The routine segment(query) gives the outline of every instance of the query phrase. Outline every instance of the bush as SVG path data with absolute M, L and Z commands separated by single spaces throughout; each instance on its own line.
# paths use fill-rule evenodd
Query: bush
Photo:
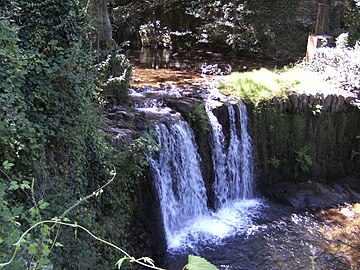
M 306 69 L 322 74 L 323 78 L 328 81 L 336 87 L 340 89 L 349 91 L 354 92 L 360 92 L 360 48 L 355 46 L 354 48 L 346 47 L 344 46 L 344 42 L 340 42 L 338 39 L 338 44 L 342 45 L 335 48 L 330 48 L 326 47 L 317 49 L 313 61 L 310 63 L 303 62 L 302 64 Z
M 120 103 L 126 101 L 128 94 L 129 84 L 131 76 L 132 70 L 131 64 L 124 54 L 122 54 L 118 51 L 109 55 L 106 59 L 96 66 L 100 76 L 101 86 L 100 86 L 102 90 L 98 98 L 101 103 L 109 104 Z
M 95 56 L 91 42 L 87 37 L 88 23 L 77 0 L 61 1 L 53 0 L 35 1 L 16 0 L 0 2 L 0 34 L 0 134 L 0 263 L 10 259 L 15 241 L 25 230 L 38 221 L 60 215 L 78 199 L 90 194 L 106 181 L 111 163 L 118 162 L 120 156 L 130 157 L 129 150 L 122 152 L 116 151 L 106 143 L 102 134 L 98 131 L 99 121 L 98 112 L 99 108 L 93 101 L 99 97 L 98 78 L 94 68 Z M 8 269 L 25 269 L 24 263 L 35 264 L 39 267 L 46 266 L 58 269 L 87 269 L 91 266 L 104 264 L 101 269 L 112 267 L 105 263 L 108 253 L 88 242 L 88 238 L 81 235 L 77 238 L 65 231 L 59 231 L 55 240 L 51 234 L 55 230 L 45 225 L 33 231 L 31 236 L 27 237 L 14 261 Z M 129 215 L 129 190 L 124 188 L 108 197 L 107 207 L 96 198 L 91 199 L 97 204 L 82 205 L 68 215 L 70 219 L 79 220 L 87 227 L 92 228 L 95 233 L 106 234 L 105 225 L 110 218 L 104 212 L 113 206 L 117 223 L 116 238 L 117 243 L 125 242 L 124 237 Z M 105 83 L 111 78 L 120 78 L 120 84 L 112 82 L 117 87 L 110 88 L 117 100 L 121 99 L 130 76 L 130 66 L 124 55 L 115 54 L 109 60 L 103 75 Z M 131 186 L 133 177 L 130 173 L 118 174 L 116 179 L 118 187 Z M 56 238 L 69 245 L 63 249 L 56 242 Z M 137 169 L 132 167 L 129 171 Z

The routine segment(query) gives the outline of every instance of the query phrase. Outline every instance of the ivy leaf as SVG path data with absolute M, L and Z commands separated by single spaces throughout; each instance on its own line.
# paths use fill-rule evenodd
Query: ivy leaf
M 8 190 L 17 190 L 19 187 L 18 183 L 15 181 L 11 181 L 10 184 L 10 188 L 9 186 Z
M 189 255 L 188 258 L 188 264 L 186 265 L 186 269 L 191 270 L 219 270 L 216 266 L 212 264 L 205 259 L 201 257 L 197 256 Z
M 38 245 L 37 243 L 34 243 L 30 244 L 27 248 L 27 249 L 30 255 L 31 254 L 35 254 L 37 253 L 37 249 Z
M 38 214 L 39 216 L 39 209 L 34 207 L 31 207 L 29 210 L 29 212 L 32 218 L 35 218 Z
M 6 170 L 10 170 L 14 165 L 15 164 L 11 163 L 7 160 L 2 163 L 4 164 L 2 164 L 4 169 Z
M 11 209 L 14 216 L 18 216 L 23 213 L 23 207 L 21 206 L 18 206 L 14 207 Z
M 42 211 L 43 210 L 48 206 L 50 205 L 50 204 L 42 199 L 42 200 L 39 201 L 39 207 Z
M 49 254 L 51 251 L 48 245 L 46 243 L 43 247 L 42 254 L 46 256 L 49 255 Z
M 49 226 L 45 225 L 43 226 L 42 226 L 40 230 L 42 234 L 47 236 L 48 235 L 50 234 L 50 230 Z
M 20 188 L 24 190 L 25 189 L 30 189 L 31 187 L 30 186 L 30 182 L 26 181 L 23 181 L 21 185 L 20 183 Z

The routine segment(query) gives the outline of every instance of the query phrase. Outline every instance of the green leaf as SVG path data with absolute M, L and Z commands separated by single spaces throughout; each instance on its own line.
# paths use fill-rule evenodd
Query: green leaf
M 212 264 L 205 259 L 201 257 L 197 256 L 189 255 L 188 258 L 188 263 L 185 267 L 189 270 L 219 270 L 216 266 Z
M 37 253 L 37 249 L 38 245 L 37 243 L 34 243 L 30 244 L 27 248 L 28 252 L 31 254 L 35 254 Z
M 48 206 L 50 205 L 50 204 L 42 199 L 42 200 L 39 201 L 39 207 L 42 211 L 43 210 Z
M 23 181 L 21 185 L 20 183 L 20 188 L 23 189 L 30 189 L 30 182 L 27 181 Z
M 3 162 L 3 168 L 6 170 L 10 170 L 11 168 L 12 166 L 13 168 L 14 164 L 9 162 L 8 160 L 7 160 Z
M 18 216 L 23 213 L 23 207 L 21 206 L 18 206 L 14 207 L 11 209 L 14 216 Z
M 31 207 L 29 210 L 31 217 L 31 218 L 35 218 L 38 214 L 39 216 L 39 209 L 34 207 Z
M 46 236 L 50 234 L 50 230 L 49 226 L 45 225 L 43 225 L 40 230 L 43 235 Z
M 48 245 L 46 243 L 43 247 L 42 254 L 46 256 L 51 252 L 51 251 Z
M 17 190 L 19 187 L 18 183 L 15 181 L 11 181 L 10 184 L 10 188 L 9 186 L 8 190 Z
M 61 244 L 63 243 L 57 242 L 55 243 L 55 247 L 62 247 L 65 245 Z

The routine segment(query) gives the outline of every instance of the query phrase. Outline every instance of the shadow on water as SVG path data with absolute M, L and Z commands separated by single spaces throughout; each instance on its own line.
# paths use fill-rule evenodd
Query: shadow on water
M 280 68 L 289 63 L 287 62 L 281 62 L 270 59 L 265 59 L 240 56 L 229 56 L 208 51 L 197 50 L 181 51 L 174 52 L 168 49 L 159 49 L 157 50 L 149 48 L 143 48 L 140 50 L 131 52 L 129 58 L 136 67 L 151 69 L 168 69 L 194 71 L 201 72 L 204 65 L 225 65 L 230 66 L 231 70 L 229 71 L 248 71 L 253 69 L 266 68 L 271 69 L 276 68 Z
M 185 51 L 173 52 L 168 49 L 156 50 L 148 48 L 142 48 L 141 50 L 130 52 L 129 58 L 134 67 L 133 72 L 133 79 L 131 83 L 134 88 L 139 87 L 148 86 L 156 88 L 160 88 L 170 85 L 183 88 L 195 88 L 206 85 L 214 76 L 225 75 L 235 71 L 250 71 L 254 69 L 266 68 L 269 69 L 280 68 L 289 63 L 279 62 L 274 60 L 243 57 L 233 57 L 227 56 L 217 53 L 202 51 Z
M 356 263 L 352 262 L 346 254 L 332 248 L 334 240 L 327 238 L 326 233 L 329 229 L 326 222 L 320 218 L 318 213 L 295 213 L 293 208 L 268 202 L 266 202 L 261 210 L 261 214 L 254 218 L 253 223 L 245 232 L 239 233 L 222 240 L 221 243 L 212 244 L 208 242 L 204 243 L 199 242 L 196 248 L 189 248 L 178 251 L 169 251 L 165 259 L 165 268 L 174 270 L 181 269 L 186 264 L 187 254 L 193 254 L 201 256 L 205 258 L 214 264 L 220 269 L 227 270 L 239 270 L 286 269 L 357 269 Z M 358 250 L 353 248 L 352 252 L 358 255 Z

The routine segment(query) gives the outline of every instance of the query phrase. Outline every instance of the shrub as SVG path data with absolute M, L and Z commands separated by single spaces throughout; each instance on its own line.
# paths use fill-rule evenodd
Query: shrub
M 309 172 L 313 164 L 312 158 L 311 157 L 308 152 L 310 152 L 309 151 L 308 147 L 303 147 L 296 151 L 295 152 L 295 159 L 296 163 L 295 164 L 297 173 L 302 172 L 304 173 Z
M 360 91 L 360 51 L 359 47 L 349 48 L 351 47 L 345 47 L 344 42 L 338 39 L 338 44 L 342 45 L 335 48 L 330 48 L 326 47 L 317 49 L 313 61 L 310 63 L 303 62 L 301 65 L 307 69 L 321 74 L 324 79 L 329 82 L 336 87 L 340 89 L 349 91 L 356 92 Z
M 126 56 L 118 51 L 107 56 L 106 60 L 102 61 L 101 63 L 96 66 L 100 76 L 102 90 L 98 98 L 101 103 L 109 104 L 120 103 L 126 101 L 128 93 L 130 78 L 131 78 L 132 68 L 130 63 Z

